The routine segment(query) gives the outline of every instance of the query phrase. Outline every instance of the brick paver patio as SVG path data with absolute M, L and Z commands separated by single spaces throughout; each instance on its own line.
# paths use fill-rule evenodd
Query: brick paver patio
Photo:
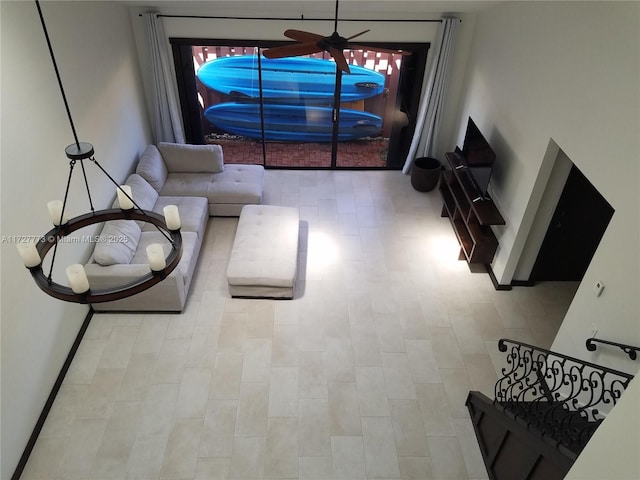
M 265 144 L 266 158 L 266 166 L 281 167 L 331 168 L 331 143 L 325 143 L 268 142 Z M 338 149 L 337 166 L 345 168 L 385 168 L 387 162 L 388 138 L 377 137 L 338 143 Z M 263 164 L 263 153 L 262 142 L 230 135 L 211 135 L 206 138 L 207 143 L 219 144 L 223 147 L 225 163 Z

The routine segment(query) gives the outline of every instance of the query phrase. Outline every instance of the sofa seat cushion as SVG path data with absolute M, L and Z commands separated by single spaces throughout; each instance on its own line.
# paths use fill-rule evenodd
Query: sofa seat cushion
M 136 173 L 143 177 L 158 193 L 161 190 L 166 181 L 168 173 L 167 168 L 159 151 L 155 145 L 149 145 L 140 158 L 136 169 Z
M 297 208 L 263 205 L 247 205 L 242 209 L 227 270 L 227 278 L 231 296 L 269 297 L 292 298 L 297 269 L 299 230 L 299 213 Z
M 198 173 L 184 173 L 179 172 L 168 175 L 167 180 L 160 192 L 160 196 L 193 196 L 209 198 L 208 196 L 210 187 L 213 182 L 214 174 Z
M 212 188 L 212 194 L 211 198 L 216 201 L 209 203 L 250 204 L 261 204 L 264 185 L 264 168 L 260 165 L 250 165 L 230 164 L 225 166 L 225 170 L 215 176 Z
M 141 234 L 141 229 L 137 222 L 129 220 L 112 220 L 105 223 L 97 243 L 94 249 L 93 256 L 95 262 L 101 265 L 106 266 L 117 264 L 127 264 L 131 263 L 138 248 L 139 241 Z
M 168 205 L 177 205 L 181 221 L 181 232 L 195 232 L 199 235 L 204 235 L 204 233 L 208 219 L 208 202 L 206 198 L 202 197 L 187 197 L 159 196 L 155 205 L 152 211 L 164 216 L 163 208 Z M 143 232 L 148 231 L 157 231 L 156 227 L 152 224 L 148 223 L 144 225 Z
M 262 199 L 262 195 L 264 179 L 264 167 L 256 165 L 226 165 L 224 171 L 216 174 L 190 173 L 170 173 L 165 184 L 160 193 L 163 196 L 180 196 L 184 195 L 195 196 L 203 196 L 207 198 L 210 204 L 259 204 Z
M 183 249 L 181 259 L 177 266 L 163 281 L 144 291 L 130 297 L 111 302 L 106 302 L 92 305 L 95 311 L 167 311 L 178 312 L 183 311 L 199 255 L 201 244 L 200 237 L 194 232 L 182 232 Z M 152 243 L 162 243 L 165 247 L 165 254 L 169 253 L 170 248 L 165 238 L 159 232 L 142 232 L 139 248 L 131 264 L 125 265 L 119 264 L 107 266 L 101 266 L 91 261 L 84 267 L 92 288 L 110 288 L 133 282 L 149 274 L 150 270 L 146 257 L 146 247 Z
M 176 268 L 179 275 L 186 279 L 191 276 L 190 267 L 193 255 L 198 255 L 200 242 L 198 240 L 198 234 L 194 232 L 181 232 L 183 245 L 182 256 Z M 170 253 L 171 247 L 166 238 L 158 231 L 142 232 L 137 250 L 131 261 L 131 264 L 148 264 L 146 252 L 146 247 L 154 243 L 160 243 L 163 247 L 165 258 Z

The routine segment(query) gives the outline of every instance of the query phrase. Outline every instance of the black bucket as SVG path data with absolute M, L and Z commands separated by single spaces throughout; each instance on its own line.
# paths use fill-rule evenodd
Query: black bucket
M 421 192 L 427 192 L 433 190 L 437 185 L 439 180 L 442 167 L 441 163 L 437 159 L 430 157 L 421 157 L 416 158 L 411 168 L 411 183 L 414 189 Z

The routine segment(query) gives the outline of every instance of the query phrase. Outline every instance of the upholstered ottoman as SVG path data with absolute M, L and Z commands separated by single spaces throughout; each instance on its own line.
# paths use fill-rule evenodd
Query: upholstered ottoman
M 265 205 L 247 205 L 242 208 L 227 270 L 229 290 L 232 297 L 268 298 L 293 299 L 297 268 L 299 225 L 299 212 L 297 208 Z

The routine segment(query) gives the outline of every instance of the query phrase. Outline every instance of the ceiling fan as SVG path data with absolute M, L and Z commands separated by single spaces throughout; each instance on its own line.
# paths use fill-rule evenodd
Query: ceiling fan
M 342 50 L 349 49 L 370 49 L 372 48 L 349 43 L 351 40 L 364 34 L 370 31 L 369 29 L 360 32 L 347 38 L 340 36 L 337 31 L 338 15 L 338 0 L 336 0 L 334 26 L 334 32 L 329 36 L 324 36 L 309 32 L 293 29 L 289 29 L 284 32 L 285 36 L 298 42 L 296 44 L 270 48 L 263 51 L 264 57 L 271 59 L 296 56 L 308 55 L 326 50 L 334 59 L 339 70 L 350 74 L 349 66 Z M 376 51 L 388 53 L 400 54 L 404 55 L 410 53 L 396 50 L 375 47 Z

